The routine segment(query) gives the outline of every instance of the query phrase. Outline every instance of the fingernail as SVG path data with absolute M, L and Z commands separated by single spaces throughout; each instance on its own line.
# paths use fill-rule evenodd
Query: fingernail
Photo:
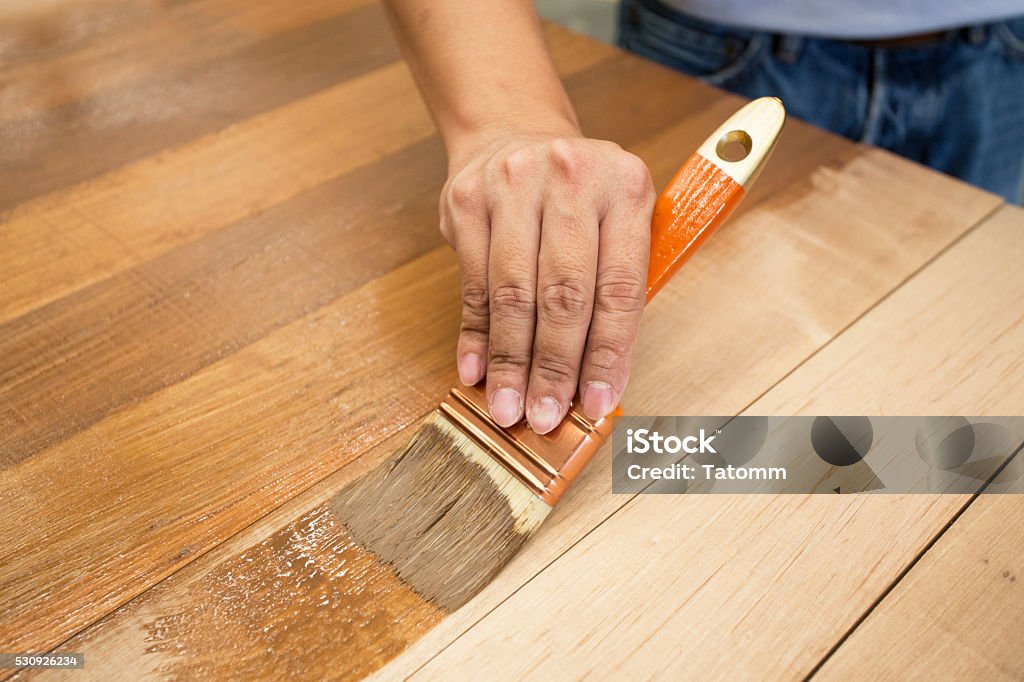
M 473 386 L 483 378 L 484 370 L 483 358 L 479 354 L 473 353 L 466 353 L 459 358 L 457 363 L 459 376 L 462 383 L 468 386 Z
M 502 427 L 511 427 L 519 421 L 522 409 L 522 401 L 518 392 L 509 388 L 500 388 L 493 393 L 490 404 L 491 417 Z
M 546 397 L 533 402 L 528 412 L 527 418 L 532 429 L 539 434 L 546 434 L 555 428 L 561 420 L 562 415 L 562 411 L 558 403 L 552 398 Z
M 582 396 L 582 407 L 587 416 L 593 419 L 600 419 L 608 415 L 614 407 L 613 402 L 614 400 L 611 386 L 605 382 L 596 381 L 589 382 L 585 385 Z

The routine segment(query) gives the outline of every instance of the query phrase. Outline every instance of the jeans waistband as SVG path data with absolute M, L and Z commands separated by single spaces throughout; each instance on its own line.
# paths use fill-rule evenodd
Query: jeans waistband
M 786 44 L 793 50 L 798 50 L 804 40 L 820 40 L 858 47 L 884 49 L 919 48 L 936 47 L 959 41 L 977 45 L 986 42 L 992 30 L 992 24 L 980 24 L 957 27 L 943 30 L 896 37 L 875 39 L 847 39 L 823 35 L 802 34 L 763 30 L 709 21 L 680 11 L 660 0 L 633 0 L 667 18 L 686 24 L 690 24 L 710 32 L 727 32 L 740 37 L 758 34 L 765 36 L 775 45 Z

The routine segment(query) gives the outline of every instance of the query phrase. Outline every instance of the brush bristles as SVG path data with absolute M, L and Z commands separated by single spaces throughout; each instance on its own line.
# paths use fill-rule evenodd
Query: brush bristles
M 427 599 L 447 610 L 457 609 L 491 581 L 545 519 L 551 508 L 442 415 L 435 413 L 428 418 L 402 451 L 338 493 L 330 504 L 354 540 L 386 562 L 391 563 L 404 582 Z

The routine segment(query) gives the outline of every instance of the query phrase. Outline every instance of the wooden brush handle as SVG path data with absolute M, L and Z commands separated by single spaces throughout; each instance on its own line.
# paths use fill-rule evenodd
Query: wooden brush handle
M 749 103 L 731 117 L 711 135 L 680 169 L 657 199 L 652 220 L 652 238 L 646 297 L 648 302 L 725 221 L 742 200 L 772 152 L 785 118 L 785 111 L 777 98 L 764 97 Z M 743 159 L 727 160 L 742 155 Z

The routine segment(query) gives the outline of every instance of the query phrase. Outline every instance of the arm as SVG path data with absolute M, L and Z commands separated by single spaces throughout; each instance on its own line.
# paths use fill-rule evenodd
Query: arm
M 492 418 L 505 427 L 525 416 L 535 430 L 545 434 L 562 420 L 578 386 L 585 412 L 594 418 L 605 416 L 619 401 L 628 379 L 630 358 L 643 307 L 654 191 L 646 165 L 614 143 L 584 138 L 544 44 L 540 25 L 529 0 L 388 0 L 397 35 L 446 145 L 450 172 L 440 200 L 441 231 L 458 255 L 463 281 L 463 320 L 456 357 L 462 383 L 475 384 L 485 377 Z

